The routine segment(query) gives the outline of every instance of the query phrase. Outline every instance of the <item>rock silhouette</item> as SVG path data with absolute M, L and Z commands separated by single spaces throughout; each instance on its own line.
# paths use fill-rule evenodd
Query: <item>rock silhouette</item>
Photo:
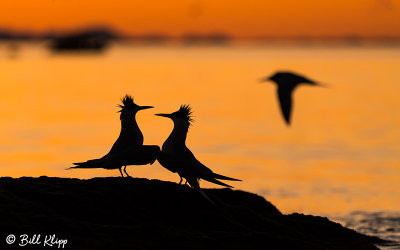
M 43 177 L 38 178 L 24 177 L 15 179 L 3 176 L 0 180 L 0 227 L 0 249 L 15 249 L 15 245 L 7 245 L 4 239 L 10 234 L 54 234 L 69 241 L 64 249 L 231 249 L 377 249 L 373 244 L 383 241 L 377 238 L 365 236 L 322 217 L 298 214 L 284 215 L 273 205 L 260 196 L 246 192 L 227 189 L 206 189 L 207 193 L 218 207 L 212 205 L 187 186 L 162 181 L 133 178 L 96 178 L 87 180 Z

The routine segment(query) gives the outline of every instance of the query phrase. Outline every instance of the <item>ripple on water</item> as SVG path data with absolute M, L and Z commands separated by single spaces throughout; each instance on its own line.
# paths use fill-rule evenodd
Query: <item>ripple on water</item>
M 361 233 L 368 235 L 376 236 L 382 239 L 391 241 L 393 242 L 376 246 L 382 249 L 400 249 L 400 212 L 372 212 L 354 211 L 345 216 L 338 217 L 333 219 L 341 223 L 345 226 L 353 229 Z

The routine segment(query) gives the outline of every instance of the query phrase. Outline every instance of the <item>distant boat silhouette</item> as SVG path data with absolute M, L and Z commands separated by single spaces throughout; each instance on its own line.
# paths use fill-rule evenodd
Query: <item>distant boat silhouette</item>
M 73 164 L 77 165 L 70 168 L 93 168 L 116 169 L 118 168 L 123 178 L 124 176 L 121 170 L 122 166 L 124 166 L 123 170 L 128 177 L 129 175 L 126 171 L 126 165 L 140 165 L 153 164 L 160 152 L 160 147 L 156 145 L 143 145 L 143 135 L 138 126 L 135 116 L 138 111 L 145 109 L 154 108 L 151 106 L 140 106 L 134 103 L 133 98 L 127 95 L 122 100 L 122 105 L 119 105 L 121 114 L 120 116 L 121 124 L 121 131 L 119 137 L 113 145 L 109 153 L 101 158 Z
M 262 80 L 264 81 L 274 81 L 277 85 L 277 93 L 281 109 L 282 114 L 287 124 L 290 125 L 291 119 L 292 102 L 292 98 L 293 92 L 298 85 L 303 84 L 313 85 L 315 86 L 319 84 L 303 76 L 290 72 L 276 72 L 275 74 Z
M 174 122 L 174 127 L 172 132 L 162 146 L 162 150 L 158 158 L 159 163 L 164 167 L 174 173 L 178 173 L 182 182 L 182 177 L 186 179 L 190 186 L 202 194 L 207 199 L 212 202 L 204 193 L 200 188 L 199 183 L 199 178 L 226 187 L 233 187 L 218 180 L 240 181 L 240 180 L 217 174 L 197 160 L 191 151 L 186 147 L 186 139 L 189 127 L 193 121 L 191 115 L 191 108 L 187 105 L 182 105 L 179 110 L 170 114 L 156 114 L 156 115 L 169 118 Z

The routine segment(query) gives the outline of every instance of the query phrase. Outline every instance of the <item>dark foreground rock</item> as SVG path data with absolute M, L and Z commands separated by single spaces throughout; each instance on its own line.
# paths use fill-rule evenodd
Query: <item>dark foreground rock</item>
M 16 179 L 4 177 L 0 179 L 0 249 L 25 249 L 29 248 L 44 249 L 58 249 L 58 244 L 44 246 L 45 238 L 55 234 L 56 239 L 68 239 L 64 249 L 278 249 L 376 249 L 374 243 L 382 242 L 379 239 L 363 235 L 321 217 L 298 214 L 283 215 L 270 203 L 263 198 L 254 194 L 226 189 L 205 189 L 206 194 L 218 205 L 213 205 L 189 187 L 163 181 L 131 178 L 96 178 L 88 180 L 43 177 L 37 178 L 24 177 Z M 32 242 L 23 247 L 18 246 L 21 241 L 20 234 L 27 234 Z M 16 235 L 16 241 L 9 245 L 5 242 L 10 234 Z

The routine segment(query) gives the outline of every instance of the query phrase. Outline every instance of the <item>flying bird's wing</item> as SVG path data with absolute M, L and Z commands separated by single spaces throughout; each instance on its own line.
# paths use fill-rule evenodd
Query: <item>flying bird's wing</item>
M 290 118 L 292 106 L 292 94 L 293 90 L 292 88 L 288 88 L 278 87 L 278 96 L 282 114 L 287 124 L 290 125 Z

